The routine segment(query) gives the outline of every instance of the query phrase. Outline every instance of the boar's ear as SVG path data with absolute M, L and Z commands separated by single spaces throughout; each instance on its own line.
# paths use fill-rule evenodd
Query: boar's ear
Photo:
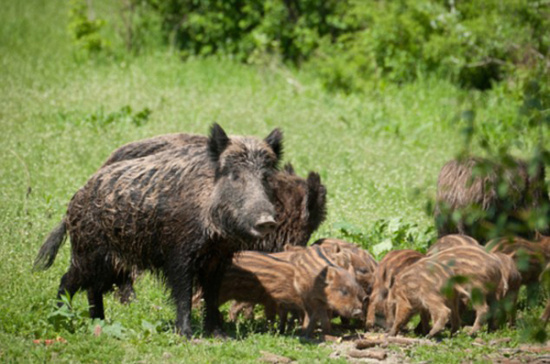
M 271 148 L 276 155 L 278 160 L 282 159 L 283 149 L 283 143 L 282 145 L 283 134 L 281 130 L 276 128 L 264 139 Z
M 296 176 L 294 168 L 291 163 L 286 163 L 283 168 L 283 170 L 286 174 L 294 176 L 295 174 Z
M 314 172 L 310 172 L 307 179 L 308 192 L 307 195 L 307 210 L 309 218 L 308 225 L 312 232 L 316 230 L 326 218 L 326 189 L 324 185 L 322 185 L 319 174 Z
M 208 151 L 210 159 L 214 162 L 217 163 L 221 154 L 226 148 L 229 145 L 230 139 L 220 125 L 216 123 L 213 123 L 210 129 L 210 133 L 208 141 Z

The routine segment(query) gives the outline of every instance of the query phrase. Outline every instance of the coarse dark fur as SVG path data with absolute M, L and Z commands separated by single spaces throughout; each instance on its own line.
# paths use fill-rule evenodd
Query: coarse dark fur
M 483 158 L 466 158 L 459 160 L 453 160 L 444 165 L 441 170 L 438 178 L 436 204 L 434 215 L 439 236 L 457 233 L 471 236 L 484 244 L 496 234 L 495 229 L 498 219 L 502 217 L 506 218 L 505 230 L 500 231 L 500 235 L 518 235 L 530 238 L 536 233 L 528 229 L 524 221 L 524 214 L 535 210 L 542 211 L 544 206 L 550 205 L 547 189 L 545 183 L 545 169 L 542 163 L 538 164 L 535 171 L 531 174 L 529 166 L 525 161 L 511 159 L 499 164 Z M 455 211 L 459 211 L 462 215 L 458 223 L 454 222 L 452 216 Z M 500 196 L 498 190 L 507 192 Z M 481 213 L 486 216 L 480 217 L 475 215 Z M 548 233 L 547 228 L 541 232 Z M 506 185 L 506 189 L 501 188 Z
M 368 307 L 366 319 L 366 327 L 370 328 L 374 327 L 376 313 L 382 313 L 386 319 L 388 315 L 387 298 L 390 289 L 395 277 L 403 270 L 417 261 L 423 258 L 425 254 L 409 249 L 403 250 L 396 250 L 388 252 L 380 262 L 374 275 L 373 284 Z
M 193 136 L 188 144 L 139 158 L 125 160 L 104 166 L 73 196 L 62 224 L 56 228 L 41 249 L 34 266 L 47 268 L 52 263 L 64 237 L 63 230 L 68 232 L 71 239 L 71 266 L 61 280 L 58 296 L 67 292 L 71 297 L 80 289 L 87 289 L 91 318 L 104 318 L 102 295 L 115 285 L 124 286 L 133 271 L 150 270 L 162 274 L 170 288 L 177 309 L 176 330 L 182 334 L 191 335 L 190 319 L 192 286 L 195 276 L 205 292 L 206 311 L 205 330 L 210 333 L 219 327 L 218 295 L 221 274 L 234 253 L 247 247 L 273 230 L 276 225 L 272 189 L 269 182 L 277 171 L 277 165 L 282 152 L 282 133 L 276 129 L 264 140 L 248 137 L 228 137 L 219 125 L 213 124 L 209 137 Z
M 474 246 L 483 249 L 483 247 L 473 238 L 465 235 L 455 234 L 451 234 L 439 238 L 427 251 L 426 255 L 432 255 L 450 248 L 461 246 Z
M 251 250 L 255 250 L 267 252 L 281 252 L 286 244 L 305 246 L 311 235 L 321 224 L 326 216 L 326 188 L 321 182 L 320 177 L 316 172 L 310 172 L 306 180 L 296 175 L 293 166 L 289 163 L 284 166 L 282 171 L 273 175 L 269 182 L 273 191 L 273 195 L 277 218 L 280 224 L 275 233 L 270 233 L 263 238 L 254 240 L 249 246 Z M 178 133 L 174 133 L 141 140 L 124 145 L 113 152 L 108 158 L 101 168 L 125 160 L 140 158 L 199 142 L 204 138 L 203 136 Z M 282 144 L 278 144 L 276 152 L 280 157 L 282 153 Z
M 274 174 L 269 183 L 273 190 L 273 196 L 276 213 L 276 219 L 279 223 L 275 232 L 269 234 L 261 239 L 256 239 L 248 245 L 250 250 L 269 252 L 282 251 L 285 244 L 305 246 L 311 235 L 320 225 L 326 217 L 326 188 L 321 182 L 319 175 L 314 172 L 310 172 L 306 180 L 296 175 L 293 166 L 289 163 L 284 166 L 283 171 Z M 139 158 L 200 142 L 204 137 L 201 136 L 179 133 L 158 136 L 129 143 L 119 148 L 112 153 L 102 167 L 121 161 Z M 132 276 L 126 279 L 127 284 L 120 287 L 117 293 L 121 302 L 128 302 L 134 294 L 132 283 L 136 277 Z M 202 297 L 202 291 L 199 291 L 195 301 Z M 279 156 L 282 152 L 282 147 L 280 144 L 277 151 Z

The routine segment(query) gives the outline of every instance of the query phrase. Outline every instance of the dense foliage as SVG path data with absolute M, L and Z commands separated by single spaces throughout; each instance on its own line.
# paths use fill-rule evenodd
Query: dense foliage
M 497 0 L 420 0 L 373 1 L 351 0 L 264 0 L 124 0 L 120 18 L 112 20 L 124 29 L 124 40 L 128 49 L 143 47 L 150 43 L 143 41 L 151 33 L 160 33 L 165 43 L 185 56 L 225 55 L 246 62 L 264 60 L 266 55 L 278 57 L 293 64 L 306 65 L 320 75 L 327 87 L 348 92 L 363 90 L 373 81 L 408 82 L 427 74 L 434 74 L 451 80 L 462 87 L 485 90 L 492 87 L 495 82 L 506 81 L 521 90 L 523 80 L 548 77 L 550 58 L 550 4 L 544 1 L 522 0 L 501 1 Z M 79 43 L 87 42 L 93 51 L 104 45 L 94 34 L 102 24 L 98 20 L 81 19 L 73 30 Z M 82 0 L 73 3 L 74 19 L 82 18 Z

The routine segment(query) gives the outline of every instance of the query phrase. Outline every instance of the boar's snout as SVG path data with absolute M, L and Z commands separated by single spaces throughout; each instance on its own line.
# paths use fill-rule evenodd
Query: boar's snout
M 255 224 L 252 230 L 252 235 L 260 238 L 275 230 L 277 224 L 273 216 L 269 214 L 262 214 Z

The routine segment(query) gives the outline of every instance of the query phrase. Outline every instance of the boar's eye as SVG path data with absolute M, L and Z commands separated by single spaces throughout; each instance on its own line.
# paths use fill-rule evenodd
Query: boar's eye
M 266 173 L 265 171 L 262 177 L 262 178 L 265 183 L 269 182 L 269 180 L 273 177 L 274 173 L 267 171 Z
M 367 268 L 363 268 L 365 267 L 361 268 L 358 268 L 357 271 L 358 273 L 365 274 L 367 273 Z
M 240 177 L 238 173 L 236 172 L 231 172 L 230 175 L 230 179 L 233 181 L 238 181 Z
M 340 291 L 343 296 L 347 296 L 349 293 L 347 289 L 340 289 Z

